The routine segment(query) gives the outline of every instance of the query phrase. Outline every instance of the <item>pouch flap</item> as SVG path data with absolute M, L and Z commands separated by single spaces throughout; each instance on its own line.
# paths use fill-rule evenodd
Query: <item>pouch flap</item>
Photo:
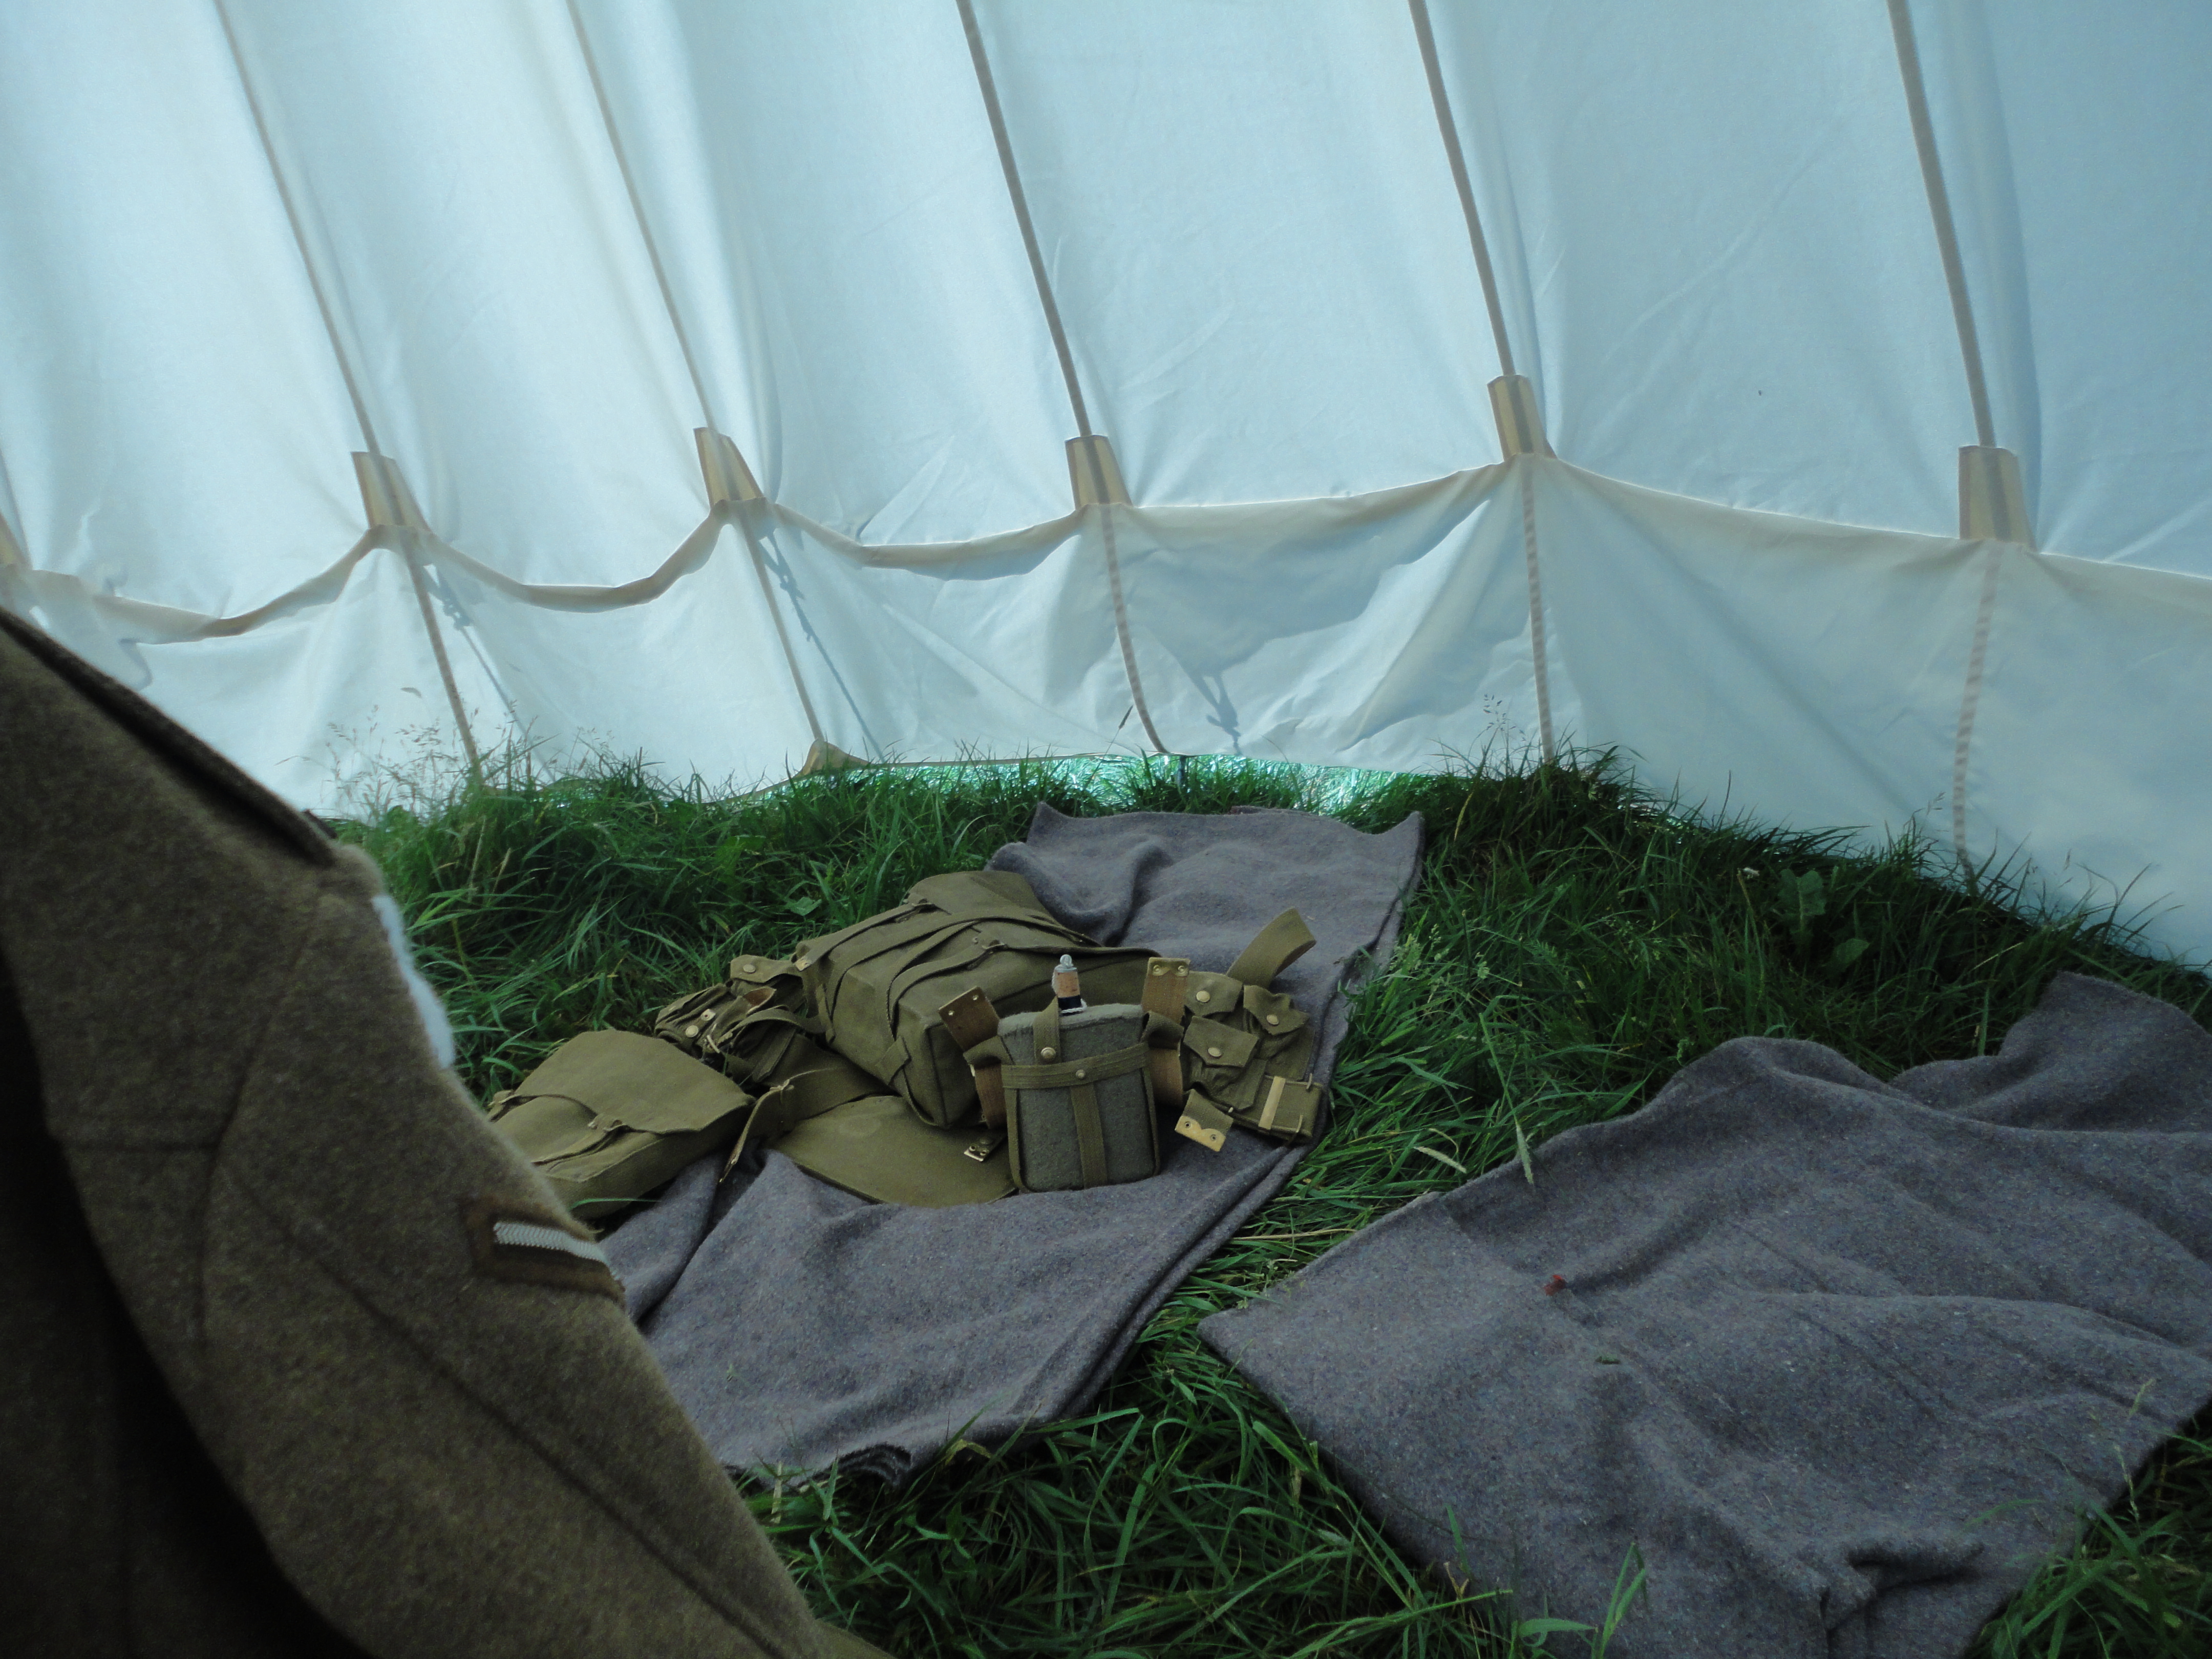
M 732 1080 L 658 1038 L 620 1031 L 599 1030 L 583 1034 L 562 1045 L 519 1085 L 517 1095 L 558 1095 L 580 1103 L 599 1127 L 623 1127 L 661 1134 L 702 1131 L 749 1106 L 750 1098 Z
M 541 1165 L 604 1146 L 612 1132 L 600 1127 L 586 1104 L 560 1094 L 546 1093 L 530 1095 L 515 1093 L 503 1098 L 494 1121 L 500 1131 L 533 1164 Z
M 1240 1007 L 1244 985 L 1227 975 L 1192 971 L 1187 980 L 1186 1006 L 1194 1018 L 1228 1015 Z
M 798 970 L 791 961 L 757 955 L 748 955 L 733 958 L 729 965 L 728 978 L 732 984 L 761 986 L 787 976 L 796 976 Z
M 710 1021 L 730 994 L 723 986 L 713 986 L 695 992 L 665 1005 L 654 1015 L 656 1028 L 677 1029 L 684 1038 L 696 1038 L 699 1034 L 699 1027 Z M 688 1024 L 692 1030 L 679 1030 Z
M 1242 1006 L 1264 1035 L 1272 1036 L 1303 1028 L 1307 1021 L 1286 994 L 1248 984 L 1243 992 Z
M 1241 1070 L 1249 1060 L 1260 1038 L 1256 1033 L 1238 1029 L 1217 1019 L 1202 1018 L 1193 1021 L 1184 1034 L 1184 1044 L 1200 1065 Z

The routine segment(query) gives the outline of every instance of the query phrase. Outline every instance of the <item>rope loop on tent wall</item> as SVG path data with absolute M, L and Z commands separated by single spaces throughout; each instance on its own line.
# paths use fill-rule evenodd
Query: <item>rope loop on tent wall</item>
M 1011 202 L 1064 380 L 1079 437 L 1069 446 L 1071 477 L 1078 508 L 1087 514 L 1095 507 L 1098 514 L 1115 631 L 1135 709 L 1156 752 L 1170 753 L 1152 719 L 1141 683 L 1127 614 L 1117 547 L 1115 506 L 1129 502 L 1108 440 L 1092 429 L 1063 322 L 1044 263 L 972 0 L 955 0 Z

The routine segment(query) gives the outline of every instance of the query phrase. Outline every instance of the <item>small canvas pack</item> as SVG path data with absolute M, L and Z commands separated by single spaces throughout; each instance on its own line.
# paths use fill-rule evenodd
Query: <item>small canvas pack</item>
M 735 1141 L 753 1111 L 755 1099 L 724 1075 L 653 1036 L 595 1030 L 563 1042 L 515 1088 L 496 1094 L 487 1106 L 489 1117 L 545 1178 L 573 1213 L 601 1223 L 701 1157 Z

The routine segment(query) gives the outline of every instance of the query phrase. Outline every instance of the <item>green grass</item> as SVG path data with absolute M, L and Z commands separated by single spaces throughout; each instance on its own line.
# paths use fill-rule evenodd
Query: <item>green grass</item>
M 341 826 L 380 860 L 458 1027 L 463 1074 L 480 1096 L 515 1081 L 561 1039 L 594 1025 L 635 1026 L 661 1001 L 716 978 L 732 951 L 774 952 L 890 905 L 921 875 L 975 865 L 1024 830 L 1036 800 L 1081 815 L 1134 809 L 1214 811 L 1241 802 L 1310 807 L 1374 830 L 1419 810 L 1431 827 L 1424 872 L 1395 959 L 1362 994 L 1334 1081 L 1335 1126 L 1288 1188 L 1163 1307 L 1090 1416 L 1048 1427 L 1007 1454 L 961 1444 L 901 1492 L 849 1482 L 751 1492 L 750 1499 L 818 1609 L 899 1654 L 1504 1655 L 1598 1652 L 1602 1638 L 1539 1621 L 1516 1628 L 1492 1595 L 1417 1572 L 1381 1536 L 1289 1422 L 1197 1341 L 1197 1321 L 1253 1295 L 1411 1198 L 1456 1185 L 1566 1128 L 1633 1110 L 1684 1064 L 1737 1035 L 1795 1036 L 1827 1043 L 1875 1074 L 1988 1051 L 2062 968 L 2107 977 L 2212 1015 L 2212 983 L 2176 964 L 2132 953 L 2109 918 L 2021 919 L 2001 875 L 1961 892 L 1936 848 L 1912 839 L 1856 854 L 1850 836 L 1688 821 L 1607 765 L 1442 777 L 1336 775 L 1237 762 L 872 769 L 726 799 L 622 765 L 550 784 L 513 765 L 502 780 Z M 2203 1655 L 2212 1641 L 2212 1421 L 2172 1442 L 1981 1637 L 1983 1656 Z

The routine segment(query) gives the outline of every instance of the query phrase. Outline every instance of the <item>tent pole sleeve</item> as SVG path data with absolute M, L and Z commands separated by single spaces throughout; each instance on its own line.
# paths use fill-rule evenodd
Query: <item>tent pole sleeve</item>
M 1005 180 L 1080 436 L 1090 439 L 1092 430 L 1064 326 L 1050 283 L 1012 150 L 994 80 L 971 0 L 956 0 Z
M 720 426 L 691 345 L 626 153 L 577 0 L 568 0 L 569 17 L 616 164 L 628 196 L 639 233 L 681 354 L 692 382 L 706 428 L 719 430 Z
M 1407 0 L 1439 132 L 1463 216 L 1485 301 L 1501 374 L 1488 386 L 1502 453 L 1516 470 L 1529 603 L 1533 672 L 1538 707 L 1539 735 L 1545 764 L 1556 764 L 1557 754 L 1549 696 L 1546 619 L 1541 590 L 1533 465 L 1527 457 L 1553 454 L 1538 412 L 1532 383 L 1516 372 L 1494 271 L 1441 65 L 1427 0 Z
M 380 457 L 381 452 L 370 415 L 306 235 L 288 179 L 278 160 L 260 102 L 246 64 L 226 0 L 216 0 L 215 5 L 242 93 L 340 373 L 347 390 L 367 453 Z
M 1888 0 L 1888 12 L 1919 162 L 1957 328 L 1979 446 L 1993 448 L 1996 444 L 1978 338 L 1929 108 L 1909 0 Z
M 1496 351 L 1502 374 L 1510 377 L 1516 374 L 1494 274 L 1441 68 L 1426 0 L 1407 0 L 1439 131 L 1462 211 L 1494 337 Z
M 1047 271 L 1012 147 L 991 66 L 971 0 L 956 0 L 965 37 L 1011 201 L 1078 428 L 1080 455 L 1071 447 L 1071 471 L 1079 509 L 1086 511 L 1085 485 L 1097 507 L 1117 639 L 1136 711 L 1156 752 L 1170 753 L 1150 713 L 1135 658 L 1118 556 L 1115 501 L 1127 502 L 1117 465 L 1113 466 L 1109 492 L 1110 447 L 1101 457 L 1102 438 L 1092 430 L 1065 328 Z
M 744 540 L 815 746 L 827 743 L 775 597 L 763 550 L 744 504 L 764 497 L 735 442 L 722 434 L 624 146 L 578 0 L 568 0 L 569 17 L 609 143 L 672 331 L 695 391 L 704 423 L 694 434 L 712 511 L 721 514 Z
M 419 538 L 425 526 L 392 463 L 381 452 L 368 407 L 309 245 L 288 179 L 277 157 L 262 106 L 246 67 L 226 0 L 216 0 L 216 9 L 243 95 L 362 436 L 365 450 L 354 457 L 372 530 L 380 523 L 396 529 L 419 610 L 472 776 L 482 779 L 481 760 L 420 564 Z

